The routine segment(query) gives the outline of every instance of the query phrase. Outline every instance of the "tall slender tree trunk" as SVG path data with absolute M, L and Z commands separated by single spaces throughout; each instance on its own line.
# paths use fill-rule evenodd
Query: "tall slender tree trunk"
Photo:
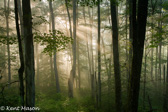
M 166 112 L 168 111 L 168 51 L 167 54 L 167 71 L 166 78 L 165 82 L 166 80 L 165 91 L 164 98 L 163 111 Z M 167 47 L 167 52 L 168 50 L 168 45 Z
M 115 96 L 116 110 L 117 112 L 121 112 L 122 110 L 122 106 L 121 91 L 121 80 L 120 71 L 119 56 L 119 49 L 118 40 L 119 42 L 118 37 L 118 29 L 117 14 L 116 6 L 117 2 L 115 0 L 111 0 L 111 12 L 112 26 L 112 30 L 113 34 L 112 38 L 113 42 L 113 54 L 114 66 L 115 82 Z
M 56 62 L 57 58 L 56 55 L 56 51 L 54 51 L 54 70 L 55 74 L 56 86 L 56 92 L 59 93 L 60 93 L 60 90 L 59 79 L 57 67 L 57 60 Z
M 77 63 L 78 67 L 77 65 L 78 71 L 77 69 L 78 73 L 78 85 L 80 91 L 81 85 L 81 81 L 80 68 L 80 57 L 79 59 L 80 55 L 80 51 L 78 50 L 80 50 L 79 45 L 80 44 L 79 41 L 79 37 L 77 35 L 77 41 L 76 39 L 77 43 L 77 61 L 78 65 Z M 78 15 L 78 4 L 77 6 L 77 26 L 76 30 L 78 27 L 78 18 L 79 20 Z M 77 79 L 76 78 L 76 80 L 77 80 Z
M 91 66 L 90 53 L 89 47 L 88 34 L 87 29 L 85 33 L 86 43 L 87 50 L 88 62 L 88 69 L 89 67 L 88 71 L 89 69 L 88 80 L 90 86 L 91 83 L 91 79 L 90 81 L 91 77 Z M 85 7 L 83 7 L 83 14 L 85 26 L 87 25 L 86 21 L 85 12 Z
M 69 91 L 68 94 L 71 99 L 73 96 L 73 81 L 74 83 L 73 79 L 74 81 L 74 76 L 72 72 L 72 71 L 74 67 L 74 58 L 75 58 L 73 55 L 73 60 L 72 69 L 70 73 L 70 78 L 68 80 L 68 87 Z M 71 17 L 69 12 L 68 1 L 69 0 L 65 0 L 65 3 L 68 16 L 69 23 L 70 29 L 69 28 L 70 34 L 70 36 L 73 37 L 72 33 L 72 32 Z M 76 37 L 76 31 L 74 32 L 73 33 L 75 33 L 75 37 L 74 41 L 72 45 L 72 51 L 74 54 L 74 45 L 76 45 L 76 39 L 75 41 Z M 81 85 L 80 82 L 81 82 L 80 79 L 80 73 L 79 76 L 79 87 Z M 76 12 L 74 12 L 74 8 L 75 10 L 77 9 L 73 7 L 73 15 L 75 13 L 76 16 Z M 73 22 L 74 20 L 75 16 L 74 18 L 73 16 Z M 74 27 L 73 26 L 73 31 L 74 31 Z M 73 3 L 75 2 L 77 1 L 73 1 Z M 71 57 L 71 61 L 72 63 L 72 59 Z M 74 7 L 74 4 L 73 5 Z
M 129 47 L 129 56 L 128 56 L 128 71 L 129 73 L 128 73 L 128 82 L 130 82 L 130 77 L 131 77 L 132 58 L 133 56 L 132 55 L 133 55 L 133 46 L 132 46 L 132 42 L 133 42 L 133 35 L 135 35 L 135 33 L 134 32 L 136 32 L 136 27 L 135 27 L 136 24 L 134 24 L 136 20 L 135 15 L 136 15 L 136 11 L 133 11 L 133 7 L 135 9 L 136 8 L 136 4 L 134 3 L 135 1 L 133 2 L 133 0 L 128 0 L 129 1 L 129 22 L 130 24 L 129 24 L 129 45 L 130 47 Z M 128 89 L 129 89 L 129 83 L 128 83 Z M 133 28 L 134 26 L 135 28 Z
M 25 54 L 24 58 L 25 56 L 25 68 L 26 84 L 26 107 L 35 107 L 35 81 L 34 79 L 35 75 L 34 58 L 34 47 L 33 42 L 32 25 L 32 18 L 31 11 L 30 0 L 22 0 L 23 19 L 24 33 L 24 42 Z
M 56 92 L 59 93 L 60 93 L 60 90 L 59 79 L 57 67 L 56 58 L 56 50 L 54 50 L 54 70 L 55 74 L 56 86 Z M 52 26 L 52 30 L 54 33 L 55 29 L 55 17 L 53 12 L 52 1 L 53 0 L 49 0 L 50 16 L 51 16 Z
M 20 23 L 21 37 L 23 37 L 24 33 L 23 24 L 23 16 L 21 4 L 20 0 L 17 0 L 18 11 L 19 15 Z
M 99 102 L 98 90 L 98 86 L 97 75 L 95 71 L 95 91 L 96 103 L 96 108 L 98 108 Z
M 36 72 L 37 84 L 36 82 L 37 86 L 40 86 L 40 82 L 39 69 L 39 49 L 38 44 L 37 42 L 35 48 L 36 46 L 36 66 L 37 72 Z
M 92 10 L 89 8 L 91 7 L 88 7 L 89 19 L 90 27 L 89 25 L 90 29 L 90 37 L 91 41 L 90 42 L 91 46 L 90 44 L 91 50 L 91 67 L 92 73 L 91 73 L 93 76 L 94 72 L 94 64 L 93 51 L 93 41 L 92 32 L 93 18 L 93 12 L 90 12 L 93 11 L 93 7 Z
M 70 29 L 69 28 L 70 32 L 70 36 L 72 37 L 72 30 L 71 19 L 69 11 L 68 2 L 68 0 L 65 0 L 65 3 L 68 16 L 69 23 Z
M 151 79 L 153 82 L 153 48 L 151 48 Z M 154 10 L 152 7 L 152 42 L 153 40 L 153 34 L 154 32 L 153 31 L 154 27 L 153 22 Z M 151 0 L 151 1 L 152 1 L 153 0 Z
M 129 65 L 129 55 L 128 55 L 128 0 L 126 0 L 126 15 L 125 15 L 126 21 L 125 22 L 126 22 L 126 26 L 125 25 L 126 33 L 125 36 L 126 36 L 126 46 L 125 47 L 126 47 L 126 60 L 128 62 L 128 65 Z M 127 79 L 129 81 L 129 66 L 126 66 L 126 70 L 127 70 Z M 128 88 L 128 87 L 127 87 Z M 128 89 L 127 89 L 128 90 Z
M 50 57 L 50 63 L 51 77 L 51 86 L 55 85 L 54 84 L 54 73 L 53 70 L 54 72 L 53 67 L 53 56 L 52 58 L 53 52 Z M 53 22 L 51 20 L 51 15 L 49 18 L 49 23 Z M 51 29 L 51 24 L 49 24 L 49 31 L 51 31 L 52 27 Z
M 80 57 L 79 59 L 80 55 L 79 48 L 80 50 L 79 45 L 79 38 L 77 38 L 77 55 L 78 69 L 78 86 L 80 90 L 81 86 L 81 81 L 80 68 Z
M 165 87 L 166 79 L 166 69 L 164 64 L 163 67 L 163 83 L 164 87 Z M 164 89 L 165 89 L 165 88 L 164 88 Z
M 157 65 L 158 57 L 158 47 L 156 47 L 156 53 L 155 66 L 155 80 L 157 84 L 158 78 L 158 69 Z
M 19 24 L 18 20 L 19 22 L 18 17 L 18 6 L 17 8 L 18 4 L 17 6 L 17 0 L 14 0 L 15 8 L 15 16 L 16 28 L 18 40 L 19 47 L 19 51 L 20 63 L 20 67 L 18 71 L 19 75 L 20 86 L 19 90 L 20 89 L 21 104 L 23 107 L 24 105 L 24 83 L 23 79 L 24 65 L 24 58 L 22 44 L 20 32 Z
M 98 45 L 97 43 L 98 47 L 98 94 L 99 98 L 98 99 L 98 104 L 100 108 L 101 106 L 101 55 L 100 42 L 101 34 L 100 36 L 101 25 L 100 12 L 100 0 L 98 0 Z
M 159 32 L 159 39 L 160 37 L 159 41 L 160 39 L 159 48 L 159 81 L 161 85 L 161 60 L 162 54 L 161 56 L 162 51 L 161 53 L 162 49 L 162 21 L 160 21 L 158 22 Z M 160 0 L 160 10 L 159 8 L 160 14 L 159 13 L 160 18 L 159 16 L 160 20 L 162 17 L 162 0 Z
M 10 0 L 8 0 L 8 2 L 6 5 L 6 0 L 4 0 L 4 5 L 5 13 L 6 25 L 7 33 L 6 31 L 7 37 L 7 46 L 8 60 L 8 80 L 9 86 L 10 88 L 11 76 L 11 65 L 10 54 L 10 50 L 9 37 L 10 39 L 9 34 L 9 12 L 10 4 Z
M 151 0 L 152 12 L 152 40 L 153 42 L 154 34 L 154 15 L 156 7 L 157 3 L 156 5 L 157 1 L 157 0 L 154 2 L 152 1 L 154 0 Z M 154 49 L 152 47 L 151 49 L 151 80 L 153 81 L 154 80 L 153 75 L 153 56 L 154 54 L 153 53 Z
M 90 59 L 91 73 L 91 95 L 94 101 L 95 97 L 94 95 L 95 89 L 95 84 L 94 81 L 95 83 L 94 72 L 94 65 L 93 50 L 93 42 L 92 44 L 93 40 L 92 33 L 93 17 L 93 12 L 90 12 L 93 11 L 93 7 L 92 10 L 91 10 L 89 6 L 88 8 L 89 19 L 90 27 L 89 25 L 90 29 L 90 33 L 89 31 L 90 37 L 90 54 L 91 58 Z
M 108 76 L 108 98 L 109 96 L 108 101 L 108 108 L 109 112 L 111 112 L 111 102 L 110 104 L 111 100 L 110 98 L 111 94 L 111 81 L 112 71 L 112 67 L 111 63 L 112 65 L 113 53 L 113 45 L 112 47 L 113 42 L 111 40 L 111 44 L 110 51 L 111 49 L 110 55 L 109 64 L 109 68 L 108 73 L 109 71 Z M 110 4 L 108 7 L 109 20 L 109 24 L 111 24 L 111 17 Z M 112 29 L 110 32 L 112 36 Z M 107 2 L 108 2 L 108 1 L 107 0 Z
M 147 64 L 147 53 L 145 48 L 145 55 L 144 53 L 145 58 L 145 62 L 144 73 L 144 82 L 143 95 L 143 107 L 145 110 L 145 105 L 146 91 L 146 78 Z
M 54 81 L 53 78 L 54 80 L 53 67 L 53 60 L 51 55 L 50 58 L 50 64 L 51 76 L 51 84 L 52 86 Z
M 73 53 L 73 62 L 72 69 L 70 75 L 70 77 L 68 81 L 69 91 L 69 97 L 73 98 L 74 97 L 73 94 L 73 87 L 74 79 L 76 75 L 76 2 L 77 4 L 76 0 L 73 0 L 73 40 L 74 38 L 72 47 L 73 51 L 72 49 Z

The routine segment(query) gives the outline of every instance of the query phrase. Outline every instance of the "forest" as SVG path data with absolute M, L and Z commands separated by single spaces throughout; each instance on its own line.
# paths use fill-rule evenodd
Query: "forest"
M 0 112 L 88 112 L 168 112 L 168 40 L 167 36 L 168 32 L 168 0 L 0 0 Z

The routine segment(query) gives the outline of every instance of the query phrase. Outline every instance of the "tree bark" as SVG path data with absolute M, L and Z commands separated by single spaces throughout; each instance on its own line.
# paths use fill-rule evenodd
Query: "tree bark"
M 80 57 L 79 59 L 80 55 L 80 50 L 79 45 L 80 45 L 79 41 L 79 37 L 77 35 L 77 41 L 76 39 L 77 43 L 77 61 L 78 65 L 77 63 L 78 67 L 77 65 L 78 71 L 78 83 L 76 82 L 78 85 L 80 91 L 81 85 L 81 80 L 80 67 Z M 77 6 L 77 26 L 76 30 L 78 27 L 78 18 L 79 20 L 78 13 L 78 4 Z M 76 79 L 77 81 L 77 78 Z
M 129 100 L 128 108 L 127 112 L 137 112 L 138 110 L 138 103 L 139 95 L 140 83 L 141 69 L 142 65 L 142 61 L 144 46 L 145 35 L 146 31 L 147 15 L 148 4 L 148 0 L 139 0 L 138 2 L 138 6 L 137 21 L 136 18 L 136 0 L 133 0 L 129 2 L 133 3 L 132 4 L 130 8 L 131 8 L 132 12 L 132 19 L 133 41 L 133 55 L 132 66 L 130 78 L 130 86 L 129 93 L 128 98 L 129 96 L 128 102 Z
M 23 23 L 23 16 L 21 4 L 20 0 L 17 0 L 18 10 L 20 22 L 20 28 L 21 32 L 21 36 L 22 38 L 24 34 Z
M 53 63 L 52 56 L 50 56 L 50 64 L 51 76 L 51 85 L 53 85 L 54 80 L 53 67 Z
M 163 108 L 164 112 L 168 112 L 168 52 L 167 53 L 167 72 L 166 76 L 167 74 L 166 79 L 166 83 L 165 87 L 167 88 L 165 88 L 164 101 Z M 168 51 L 168 47 L 167 46 L 167 51 Z
M 35 75 L 34 58 L 34 47 L 33 42 L 32 25 L 32 17 L 30 4 L 30 0 L 22 0 L 23 19 L 24 33 L 24 42 L 25 54 L 24 58 L 25 56 L 25 68 L 26 84 L 26 107 L 35 107 L 35 81 L 34 79 Z
M 8 0 L 8 3 L 6 7 L 6 0 L 4 0 L 4 4 L 5 14 L 6 23 L 6 27 L 7 31 L 6 29 L 7 33 L 6 31 L 7 37 L 7 46 L 8 60 L 8 80 L 9 86 L 7 87 L 10 87 L 11 77 L 11 64 L 10 55 L 10 51 L 9 38 L 10 38 L 9 35 L 9 12 L 10 4 L 10 0 Z
M 162 49 L 162 20 L 158 22 L 159 32 L 159 39 L 160 37 L 159 42 L 160 40 L 159 47 L 159 81 L 161 85 L 161 60 L 162 54 L 161 56 L 162 51 L 161 53 Z M 162 17 L 162 0 L 160 0 L 160 10 L 159 8 L 160 14 L 159 13 L 160 18 L 159 16 L 160 20 Z
M 19 22 L 18 17 L 18 6 L 17 8 L 18 4 L 17 6 L 17 0 L 14 0 L 15 8 L 15 16 L 16 28 L 18 40 L 19 51 L 20 63 L 20 67 L 18 71 L 19 75 L 20 86 L 19 90 L 20 89 L 21 104 L 23 107 L 24 105 L 24 83 L 23 79 L 24 65 L 24 57 L 23 53 L 22 42 L 20 32 L 19 24 L 18 20 Z
M 73 94 L 73 87 L 74 79 L 76 75 L 76 2 L 77 4 L 76 0 L 73 0 L 73 40 L 74 38 L 72 47 L 73 51 L 72 49 L 73 53 L 73 62 L 72 69 L 72 73 L 70 73 L 70 77 L 68 81 L 69 91 L 69 97 L 73 98 L 74 97 Z
M 118 28 L 117 15 L 116 4 L 117 4 L 115 0 L 111 0 L 111 11 L 112 27 L 112 33 L 113 31 L 112 35 L 113 34 L 112 38 L 113 44 L 113 56 L 114 66 L 115 82 L 115 98 L 116 110 L 117 112 L 121 112 L 122 110 L 122 106 L 121 91 L 121 81 L 120 70 L 119 55 L 119 50 L 118 46 L 119 48 L 118 41 Z
M 83 33 L 85 33 L 86 43 L 87 52 L 88 60 L 88 72 L 89 70 L 88 78 L 89 86 L 91 83 L 91 66 L 90 53 L 89 46 L 88 35 L 87 28 L 86 31 Z M 83 6 L 83 14 L 85 26 L 87 25 L 86 21 L 85 12 L 85 6 Z
M 145 59 L 144 72 L 144 82 L 143 95 L 143 107 L 145 110 L 145 105 L 146 91 L 146 73 L 147 69 L 146 71 L 147 67 L 147 53 L 145 48 L 145 55 L 144 53 Z
M 69 23 L 70 29 L 69 28 L 70 32 L 70 36 L 72 37 L 72 30 L 71 19 L 68 6 L 68 2 L 69 1 L 65 0 L 66 7 L 68 16 Z
M 37 42 L 35 48 L 36 46 L 36 64 L 37 72 L 36 73 L 37 83 L 36 83 L 38 87 L 40 86 L 40 82 L 39 69 L 39 55 L 38 44 Z
M 155 80 L 157 84 L 158 78 L 158 69 L 157 65 L 158 57 L 158 47 L 156 47 L 156 55 L 155 68 Z
M 101 25 L 100 12 L 100 0 L 98 0 L 98 45 L 97 43 L 98 47 L 98 105 L 100 109 L 101 105 L 101 55 L 100 42 L 101 34 L 100 36 Z
M 91 14 L 90 7 L 88 7 L 89 18 L 90 28 L 90 35 L 91 43 L 90 41 L 91 45 L 90 48 L 91 46 L 91 70 L 92 70 L 91 74 L 94 74 L 94 64 L 93 51 L 93 41 L 92 32 L 93 18 L 93 9 L 92 7 L 92 12 Z

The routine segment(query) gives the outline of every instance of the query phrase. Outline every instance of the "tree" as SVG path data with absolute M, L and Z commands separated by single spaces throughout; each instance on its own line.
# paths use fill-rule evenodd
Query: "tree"
M 97 8 L 98 12 L 98 44 L 97 42 L 98 48 L 98 97 L 99 95 L 98 100 L 98 104 L 100 108 L 101 106 L 101 55 L 100 44 L 100 40 L 101 34 L 100 36 L 101 25 L 100 12 L 100 0 L 96 1 L 98 2 L 97 6 L 98 10 Z
M 167 70 L 166 79 L 166 83 L 165 88 L 166 86 L 165 91 L 165 93 L 164 96 L 165 94 L 164 99 L 164 103 L 163 108 L 164 112 L 167 112 L 168 110 L 168 51 L 167 53 Z M 167 49 L 168 50 L 168 46 Z
M 40 85 L 40 81 L 39 70 L 40 66 L 39 65 L 39 51 L 38 47 L 39 49 L 38 44 L 37 42 L 35 46 L 36 52 L 36 76 L 37 80 L 36 85 L 39 86 Z
M 20 22 L 21 36 L 25 35 L 24 34 L 23 25 L 23 16 L 22 11 L 21 4 L 20 0 L 17 0 L 18 11 L 19 15 Z
M 144 48 L 144 44 L 146 29 L 147 14 L 148 4 L 148 0 L 142 1 L 144 0 L 140 0 L 138 1 L 138 5 L 137 20 L 136 17 L 136 13 L 137 3 L 136 5 L 137 0 L 130 0 L 130 5 L 132 16 L 131 20 L 132 22 L 132 27 L 133 43 L 133 54 L 132 65 L 130 77 L 130 83 L 128 99 L 129 102 L 128 107 L 128 112 L 137 112 L 138 110 L 138 101 L 139 97 L 140 81 L 141 72 L 142 62 L 143 52 Z
M 10 9 L 9 11 L 10 7 L 10 0 L 8 0 L 8 3 L 6 7 L 6 0 L 4 0 L 4 5 L 5 13 L 6 23 L 6 27 L 7 31 L 6 29 L 7 39 L 7 45 L 8 59 L 8 83 L 12 82 L 11 81 L 11 65 L 10 54 L 10 50 L 9 37 L 10 39 L 9 34 L 9 19 Z M 10 83 L 9 86 L 10 88 Z
M 69 97 L 71 97 L 72 99 L 73 95 L 73 87 L 74 79 L 76 75 L 76 2 L 77 4 L 76 0 L 73 0 L 73 43 L 72 47 L 73 51 L 72 49 L 73 53 L 73 62 L 72 69 L 70 73 L 70 77 L 68 81 L 69 91 Z
M 57 67 L 56 58 L 56 50 L 54 50 L 54 69 L 55 73 L 56 85 L 56 92 L 59 93 L 60 93 L 60 90 L 59 79 Z M 52 0 L 49 0 L 50 16 L 51 14 L 52 27 L 53 33 L 55 30 L 55 20 L 54 17 L 55 19 L 52 6 Z
M 26 107 L 35 107 L 35 78 L 34 80 L 35 75 L 34 58 L 34 47 L 33 42 L 32 25 L 32 17 L 30 4 L 30 0 L 22 0 L 23 19 L 24 35 L 24 40 L 25 56 L 24 54 L 25 62 L 25 69 L 26 85 Z
M 18 6 L 17 8 L 18 4 L 17 6 L 17 0 L 14 0 L 15 6 L 15 16 L 16 28 L 18 40 L 19 47 L 19 51 L 20 63 L 20 67 L 18 71 L 19 75 L 20 86 L 20 90 L 21 102 L 22 106 L 24 106 L 24 83 L 23 79 L 24 65 L 24 57 L 23 53 L 22 42 L 21 38 L 19 25 L 18 18 Z
M 116 6 L 117 2 L 115 0 L 111 0 L 110 2 L 111 6 L 111 13 L 112 27 L 113 37 L 112 35 L 113 45 L 113 54 L 114 66 L 115 82 L 115 96 L 116 110 L 117 112 L 121 112 L 122 108 L 121 92 L 121 85 L 120 70 L 119 56 L 118 39 L 118 28 L 117 17 L 117 13 Z

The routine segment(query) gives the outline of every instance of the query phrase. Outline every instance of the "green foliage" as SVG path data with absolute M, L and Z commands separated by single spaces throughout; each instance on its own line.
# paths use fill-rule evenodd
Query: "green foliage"
M 0 32 L 2 35 L 5 31 L 6 33 L 6 29 L 0 26 Z
M 91 97 L 82 97 L 79 99 L 75 99 L 77 98 L 70 99 L 67 97 L 61 94 L 51 94 L 49 95 L 45 94 L 41 92 L 39 94 L 38 92 L 36 96 L 37 100 L 36 98 L 37 102 L 36 100 L 36 106 L 40 108 L 40 112 L 48 112 L 46 111 L 51 112 L 80 112 L 78 111 L 89 112 L 95 110 L 93 103 L 93 101 L 89 98 Z M 51 97 L 50 95 L 51 95 L 53 96 Z
M 20 105 L 20 98 L 18 94 L 18 89 L 15 87 L 11 87 L 14 89 L 8 89 L 7 86 L 3 92 L 4 94 L 4 98 L 3 98 L 1 93 L 0 95 L 0 105 L 3 106 L 1 105 L 6 106 L 10 106 L 13 107 L 11 106 L 15 107 L 16 105 L 16 107 Z M 1 90 L 2 83 L 0 86 L 0 92 Z
M 82 6 L 88 6 L 92 8 L 92 7 L 97 5 L 98 4 L 98 0 L 78 0 L 78 4 L 80 4 Z M 102 2 L 102 0 L 99 1 Z
M 17 37 L 13 36 L 14 37 L 10 36 L 8 39 L 7 36 L 0 35 L 0 45 L 3 44 L 7 45 L 7 41 L 9 40 L 9 43 L 10 45 L 18 43 L 17 42 Z
M 165 10 L 168 10 L 168 1 L 165 1 L 162 6 Z
M 1 51 L 0 53 L 0 68 L 4 67 L 5 63 L 6 59 L 5 61 L 5 56 Z
M 47 34 L 47 33 L 42 34 L 35 32 L 34 35 L 35 35 L 34 37 L 35 41 L 41 43 L 41 45 L 45 45 L 44 51 L 42 52 L 47 53 L 50 55 L 55 51 L 59 51 L 65 49 L 67 47 L 68 43 L 69 43 L 73 41 L 72 37 L 68 37 L 64 35 L 64 33 L 58 30 L 54 30 L 53 32 L 49 31 L 51 32 Z

